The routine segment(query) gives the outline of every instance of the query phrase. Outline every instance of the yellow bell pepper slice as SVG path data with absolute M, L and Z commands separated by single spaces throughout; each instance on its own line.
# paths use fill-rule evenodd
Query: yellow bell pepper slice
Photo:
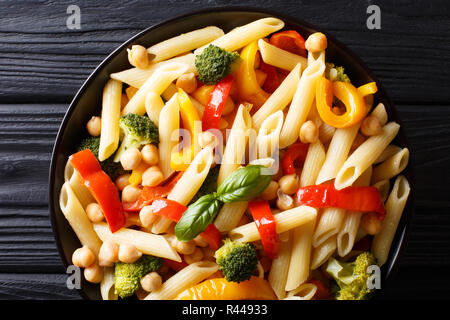
M 276 300 L 277 298 L 270 285 L 265 279 L 253 276 L 249 280 L 238 283 L 234 282 L 229 282 L 224 278 L 216 278 L 207 280 L 181 292 L 174 300 Z
M 235 80 L 241 100 L 252 103 L 254 105 L 258 108 L 263 105 L 270 95 L 262 89 L 258 83 L 257 78 L 255 71 L 255 58 L 259 48 L 256 41 L 243 48 L 240 55 L 242 60 L 243 60 L 239 69 L 236 74 Z
M 128 177 L 128 181 L 131 185 L 136 186 L 142 183 L 142 176 L 144 172 L 149 166 L 145 162 L 141 161 L 137 168 L 133 169 L 131 174 L 129 178 Z
M 179 87 L 177 98 L 178 100 L 180 113 L 184 128 L 189 131 L 191 139 L 190 146 L 186 147 L 181 151 L 172 153 L 170 167 L 176 171 L 185 171 L 198 152 L 199 151 L 198 140 L 199 133 L 201 132 L 201 120 L 197 111 L 193 105 L 187 93 L 180 88 Z
M 366 96 L 371 95 L 376 93 L 378 89 L 376 83 L 377 82 L 371 82 L 357 88 L 357 89 L 361 96 L 365 97 Z
M 329 125 L 338 128 L 345 128 L 350 127 L 360 122 L 367 115 L 367 110 L 365 102 L 362 95 L 358 91 L 352 84 L 339 81 L 331 82 L 323 76 L 318 81 L 316 89 L 316 104 L 319 115 L 322 120 Z M 339 115 L 335 114 L 332 110 L 333 95 L 345 104 L 346 110 L 345 114 Z

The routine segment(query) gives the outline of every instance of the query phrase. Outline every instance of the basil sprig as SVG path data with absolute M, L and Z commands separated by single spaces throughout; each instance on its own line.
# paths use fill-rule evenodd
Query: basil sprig
M 235 171 L 226 178 L 221 184 L 216 193 L 204 195 L 188 207 L 175 227 L 175 234 L 180 241 L 190 241 L 206 229 L 207 226 L 212 223 L 220 209 L 222 203 L 228 203 L 240 201 L 248 201 L 260 195 L 267 187 L 272 179 L 272 175 L 268 169 L 261 165 L 249 165 Z

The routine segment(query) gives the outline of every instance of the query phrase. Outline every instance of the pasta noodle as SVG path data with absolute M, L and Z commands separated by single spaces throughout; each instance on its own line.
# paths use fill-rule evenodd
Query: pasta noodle
M 65 182 L 61 189 L 59 202 L 61 210 L 83 246 L 89 247 L 94 253 L 97 256 L 102 243 L 93 228 L 92 224 L 82 206 L 78 200 L 69 183 L 70 182 Z
M 393 177 L 397 175 L 405 169 L 408 163 L 409 159 L 409 150 L 406 148 L 404 148 L 386 160 L 375 168 L 373 173 L 372 184 L 382 180 L 388 180 Z
M 300 80 L 301 70 L 301 66 L 299 63 L 289 74 L 261 107 L 255 113 L 253 116 L 253 123 L 255 128 L 259 129 L 265 119 L 278 110 L 282 110 L 290 103 L 293 98 Z
M 165 237 L 141 231 L 125 228 L 123 228 L 113 233 L 109 229 L 106 223 L 93 223 L 94 229 L 98 236 L 103 242 L 108 241 L 112 241 L 119 244 L 126 244 L 133 245 L 144 254 L 157 256 L 162 258 L 166 258 L 174 261 L 181 262 L 181 259 L 179 255 L 169 244 Z
M 381 125 L 385 125 L 387 123 L 388 117 L 385 107 L 383 103 L 379 103 L 374 109 L 371 114 L 373 116 L 374 116 L 380 120 Z
M 190 51 L 209 43 L 214 40 L 224 35 L 223 29 L 213 26 L 209 26 L 204 28 L 195 30 L 169 39 L 158 43 L 148 48 L 147 50 L 151 57 L 151 62 L 156 63 Z
M 372 244 L 372 251 L 376 258 L 379 266 L 382 266 L 387 260 L 391 245 L 408 198 L 410 191 L 410 187 L 407 179 L 403 176 L 398 176 L 395 181 L 393 188 L 386 203 L 386 218 L 382 221 L 381 230 L 374 238 Z
M 317 214 L 317 210 L 314 208 L 306 206 L 300 206 L 279 213 L 274 215 L 274 217 L 276 224 L 276 233 L 282 233 L 304 224 L 314 219 Z M 255 241 L 260 240 L 260 235 L 257 229 L 255 222 L 251 222 L 247 224 L 236 228 L 232 230 L 228 233 L 229 238 L 241 242 L 251 242 Z
M 339 231 L 344 220 L 346 212 L 344 209 L 338 208 L 327 208 L 323 209 L 315 231 L 313 237 L 313 246 L 318 247 L 328 239 L 336 235 Z
M 213 223 L 220 232 L 227 232 L 235 228 L 244 214 L 248 206 L 248 201 L 239 201 L 237 202 L 227 203 L 223 205 Z
M 376 182 L 378 183 L 373 184 L 373 187 L 377 188 L 380 194 L 380 196 L 383 202 L 386 200 L 389 194 L 390 184 L 389 180 L 385 179 L 387 180 L 383 180 Z
M 381 154 L 374 162 L 374 164 L 377 164 L 382 162 L 389 158 L 400 151 L 402 148 L 399 147 L 395 145 L 391 144 L 385 148 Z
M 315 270 L 316 269 L 329 259 L 336 249 L 337 246 L 336 241 L 336 235 L 330 237 L 319 246 L 315 248 L 312 258 L 311 266 L 311 270 Z
M 316 86 L 318 78 L 322 75 L 325 69 L 325 64 L 320 61 L 315 61 L 305 69 L 301 77 L 294 95 L 285 120 L 283 126 L 280 136 L 280 147 L 284 148 L 295 142 L 298 138 L 301 125 L 303 124 L 310 112 L 311 106 L 315 97 Z
M 263 61 L 268 64 L 282 69 L 290 71 L 296 67 L 296 65 L 300 63 L 301 69 L 305 69 L 308 63 L 307 59 L 301 56 L 279 48 L 267 42 L 262 39 L 258 40 L 258 45 Z
M 103 161 L 110 157 L 117 149 L 119 142 L 119 137 L 120 131 L 119 126 L 119 122 L 121 111 L 122 87 L 122 82 L 110 78 L 106 84 L 103 91 L 101 122 L 101 130 L 99 150 L 98 157 L 100 161 Z
M 148 92 L 154 92 L 160 95 L 164 92 L 171 82 L 187 71 L 188 66 L 186 64 L 176 63 L 172 63 L 159 68 L 150 76 L 134 95 L 130 100 L 121 113 L 124 115 L 128 113 L 134 113 L 142 115 L 146 112 L 145 107 L 145 102 Z
M 284 22 L 276 18 L 270 17 L 257 20 L 245 25 L 236 28 L 211 42 L 210 44 L 214 45 L 229 51 L 235 51 L 251 43 L 283 28 L 284 26 Z M 200 54 L 206 46 L 202 46 L 193 52 L 197 55 Z
M 115 293 L 114 282 L 114 268 L 110 267 L 105 267 L 103 273 L 104 274 L 103 279 L 100 284 L 100 289 L 101 295 L 103 300 L 117 300 L 119 296 Z
M 313 298 L 317 291 L 317 287 L 315 284 L 311 283 L 303 283 L 295 289 L 289 292 L 287 298 L 284 299 L 287 300 L 310 300 Z
M 178 57 L 168 60 L 152 64 L 146 69 L 132 68 L 117 73 L 113 73 L 109 76 L 113 79 L 115 79 L 127 84 L 135 88 L 141 88 L 148 78 L 149 78 L 158 70 L 174 63 L 178 64 L 179 63 L 183 64 L 187 66 L 186 73 L 196 73 L 195 62 L 195 55 L 191 53 L 183 56 Z
M 95 202 L 95 200 L 88 189 L 83 183 L 79 174 L 74 168 L 69 160 L 68 160 L 65 167 L 64 174 L 65 181 L 69 183 L 71 188 L 84 210 L 88 204 Z
M 283 241 L 279 241 L 278 257 L 272 260 L 270 271 L 268 278 L 268 280 L 278 299 L 282 299 L 286 297 L 286 292 L 285 288 L 288 275 L 292 241 L 291 231 L 287 231 L 287 240 Z
M 164 106 L 164 102 L 159 94 L 155 92 L 149 92 L 147 95 L 145 102 L 145 106 L 146 112 L 148 116 L 156 126 L 159 126 L 159 121 L 160 113 L 162 109 Z
M 306 187 L 304 186 L 314 185 L 326 157 L 324 148 L 319 139 L 317 142 L 310 144 L 308 148 L 308 152 L 304 163 L 302 172 L 300 178 L 300 187 Z
M 183 205 L 188 205 L 191 200 L 197 192 L 208 174 L 213 161 L 213 149 L 210 147 L 206 147 L 197 154 L 189 166 L 180 179 L 168 195 L 167 199 L 175 201 Z M 152 226 L 152 232 L 156 234 L 165 232 L 172 222 L 172 221 L 161 216 Z
M 279 137 L 281 130 L 283 122 L 283 111 L 279 110 L 268 117 L 264 120 L 258 132 L 258 135 L 256 141 L 258 158 L 272 157 L 277 150 L 278 152 L 279 142 Z
M 170 300 L 175 298 L 178 294 L 204 280 L 213 274 L 218 270 L 218 265 L 212 262 L 208 261 L 202 261 L 200 262 L 193 263 L 177 272 L 177 273 L 164 282 L 161 287 L 157 290 L 149 294 L 145 298 L 145 300 Z
M 341 167 L 335 179 L 335 189 L 341 189 L 351 185 L 379 156 L 382 152 L 398 133 L 400 126 L 394 122 L 390 122 L 384 126 L 380 134 L 369 138 L 354 151 Z

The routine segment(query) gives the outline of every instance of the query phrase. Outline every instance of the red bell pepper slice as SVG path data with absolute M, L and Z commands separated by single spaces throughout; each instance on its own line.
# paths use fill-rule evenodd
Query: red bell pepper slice
M 260 70 L 267 74 L 267 76 L 265 80 L 263 85 L 263 89 L 267 92 L 272 93 L 279 87 L 280 83 L 279 77 L 275 67 L 265 63 L 261 60 L 260 66 Z
M 352 186 L 339 190 L 335 189 L 334 184 L 328 184 L 324 185 L 316 185 L 300 188 L 297 193 L 297 201 L 299 205 L 305 205 L 317 208 L 332 207 L 340 208 L 352 211 L 367 212 L 376 212 L 379 220 L 383 220 L 386 214 L 384 205 L 379 192 L 375 187 L 361 186 Z
M 168 267 L 177 272 L 181 270 L 189 265 L 183 258 L 181 262 L 174 261 L 169 259 L 163 259 L 163 265 L 167 266 Z
M 215 87 L 211 93 L 208 104 L 205 108 L 202 118 L 202 130 L 205 131 L 209 129 L 218 129 L 224 105 L 229 95 L 233 82 L 233 75 L 228 75 L 216 84 Z
M 177 222 L 181 219 L 182 215 L 187 208 L 186 206 L 182 205 L 175 201 L 163 198 L 159 199 L 156 199 L 151 203 L 152 213 L 162 216 L 175 222 Z M 221 234 L 219 230 L 211 223 L 200 235 L 209 245 L 212 249 L 217 250 L 219 247 L 221 240 Z
M 281 167 L 282 165 L 283 175 L 287 175 L 296 173 L 294 162 L 297 162 L 297 165 L 300 161 L 303 165 L 304 160 L 305 161 L 308 150 L 309 144 L 305 144 L 300 142 L 291 145 L 285 153 L 282 160 Z
M 331 292 L 330 292 L 329 288 L 324 285 L 323 282 L 315 279 L 310 279 L 312 280 L 308 280 L 307 283 L 311 283 L 315 285 L 316 285 L 317 289 L 316 292 L 313 297 L 312 300 L 328 300 L 332 298 Z
M 268 202 L 269 201 L 249 201 L 249 208 L 261 238 L 262 245 L 263 245 L 266 256 L 270 259 L 275 259 L 278 255 L 278 250 L 279 246 L 278 241 L 278 236 L 276 230 L 276 223 Z
M 128 212 L 137 212 L 141 210 L 145 206 L 150 205 L 153 201 L 155 199 L 167 196 L 176 184 L 181 177 L 184 172 L 179 172 L 168 182 L 161 186 L 148 187 L 144 187 L 140 196 L 135 202 L 131 202 L 123 203 L 123 209 Z
M 126 216 L 124 214 L 117 187 L 107 174 L 103 171 L 97 159 L 89 149 L 86 149 L 70 156 L 69 159 L 74 168 L 80 175 L 84 184 L 89 190 L 100 206 L 101 207 L 111 232 L 113 233 L 125 226 L 126 220 Z
M 273 34 L 270 39 L 270 44 L 271 44 L 279 48 L 290 52 L 296 54 L 306 57 L 307 55 L 305 47 L 305 40 L 297 31 L 293 30 L 288 30 L 284 31 Z

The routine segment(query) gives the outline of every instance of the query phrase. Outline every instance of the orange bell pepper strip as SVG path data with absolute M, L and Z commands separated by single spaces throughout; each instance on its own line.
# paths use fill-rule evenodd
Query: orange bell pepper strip
M 305 40 L 297 31 L 293 30 L 288 30 L 284 31 L 273 34 L 270 39 L 270 44 L 271 44 L 279 48 L 304 57 L 307 57 L 305 46 Z
M 316 89 L 316 104 L 319 115 L 322 120 L 329 125 L 338 128 L 345 128 L 350 127 L 362 121 L 367 113 L 366 105 L 362 95 L 358 91 L 352 84 L 339 81 L 331 82 L 323 76 L 318 81 Z M 346 109 L 345 113 L 341 115 L 335 114 L 332 110 L 332 105 L 333 95 L 345 104 Z
M 113 233 L 126 225 L 126 217 L 122 207 L 117 187 L 111 179 L 102 169 L 98 161 L 94 155 L 89 149 L 85 149 L 70 156 L 69 159 L 74 168 L 80 175 L 84 184 L 89 190 L 100 206 L 103 212 L 111 232 Z
M 269 93 L 264 91 L 258 84 L 255 72 L 255 58 L 257 53 L 259 49 L 257 41 L 251 43 L 242 49 L 241 54 L 241 59 L 243 60 L 239 69 L 236 74 L 235 78 L 238 91 L 240 97 L 242 101 L 248 102 L 254 105 L 258 108 L 263 105 L 270 95 Z
M 171 160 L 170 164 L 172 169 L 176 171 L 185 171 L 199 150 L 198 141 L 198 137 L 201 130 L 201 122 L 199 115 L 197 111 L 193 105 L 188 95 L 179 87 L 177 98 L 179 104 L 181 119 L 182 119 L 184 128 L 188 130 L 190 135 L 190 146 L 185 147 L 182 151 L 178 152 L 171 153 Z
M 278 300 L 267 280 L 253 276 L 248 280 L 239 283 L 233 282 L 229 282 L 224 278 L 216 278 L 207 280 L 196 285 L 181 292 L 174 300 Z

